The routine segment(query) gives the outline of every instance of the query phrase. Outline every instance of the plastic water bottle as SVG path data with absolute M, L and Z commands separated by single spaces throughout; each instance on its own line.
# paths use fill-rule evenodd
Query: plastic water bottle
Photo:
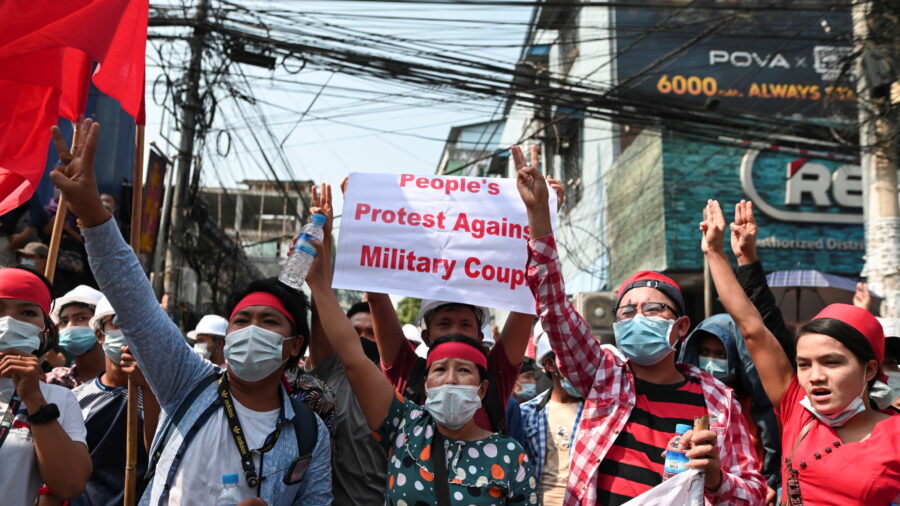
M 323 240 L 323 230 L 326 220 L 326 215 L 316 213 L 312 215 L 311 222 L 303 226 L 297 239 L 294 249 L 293 254 L 289 256 L 279 276 L 279 281 L 297 290 L 301 290 L 303 283 L 316 254 L 315 248 L 309 243 L 309 239 Z
M 223 474 L 222 477 L 223 487 L 216 499 L 215 506 L 235 506 L 242 501 L 242 497 L 238 488 L 238 474 Z
M 664 468 L 663 481 L 688 469 L 687 465 L 689 460 L 685 453 L 685 449 L 681 448 L 680 443 L 681 438 L 684 433 L 693 428 L 689 425 L 685 424 L 676 424 L 676 435 L 671 439 L 666 448 L 666 454 Z

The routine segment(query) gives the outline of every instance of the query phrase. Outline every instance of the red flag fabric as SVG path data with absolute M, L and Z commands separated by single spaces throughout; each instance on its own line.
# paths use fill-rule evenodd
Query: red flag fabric
M 96 87 L 119 102 L 122 108 L 135 119 L 137 124 L 144 124 L 143 111 L 145 72 L 145 58 L 149 4 L 148 0 L 131 0 L 121 17 L 111 44 L 104 58 L 97 58 L 101 63 L 92 80 Z
M 83 114 L 87 95 L 87 79 L 94 59 L 102 65 L 93 78 L 97 87 L 120 102 L 126 112 L 143 122 L 144 56 L 146 45 L 148 0 L 0 0 L 0 216 L 30 199 L 43 173 L 49 144 L 49 129 L 60 115 L 74 121 Z

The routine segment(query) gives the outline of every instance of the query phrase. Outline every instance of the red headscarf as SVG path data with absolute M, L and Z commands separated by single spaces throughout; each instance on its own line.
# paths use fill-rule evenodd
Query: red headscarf
M 433 362 L 446 358 L 454 358 L 467 360 L 475 363 L 487 370 L 487 361 L 484 354 L 473 346 L 464 342 L 452 341 L 442 343 L 431 349 L 426 360 L 426 369 L 430 367 Z
M 52 297 L 49 290 L 45 284 L 38 276 L 31 272 L 24 269 L 14 268 L 0 268 L 0 298 L 18 299 L 25 300 L 35 303 L 42 309 L 45 315 L 49 315 Z
M 293 325 L 297 325 L 294 319 L 290 314 L 280 299 L 276 296 L 268 292 L 253 292 L 244 297 L 235 307 L 229 319 L 234 318 L 235 314 L 245 307 L 252 306 L 269 306 L 283 314 Z
M 826 318 L 836 319 L 852 327 L 865 337 L 871 346 L 879 365 L 884 361 L 885 339 L 883 327 L 869 311 L 852 305 L 836 303 L 828 305 L 811 320 Z

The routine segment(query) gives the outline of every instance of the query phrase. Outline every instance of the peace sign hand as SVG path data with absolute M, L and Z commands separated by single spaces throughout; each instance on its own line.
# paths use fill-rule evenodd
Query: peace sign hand
M 100 123 L 93 123 L 91 119 L 87 119 L 80 125 L 80 130 L 84 135 L 84 140 L 81 144 L 70 150 L 58 127 L 53 126 L 51 130 L 54 143 L 62 165 L 58 165 L 51 173 L 50 177 L 54 184 L 64 195 L 72 212 L 80 218 L 85 227 L 92 227 L 102 224 L 110 218 L 110 214 L 102 204 L 100 198 L 93 169 L 94 156 L 99 138 Z
M 707 206 L 704 209 L 704 221 L 700 223 L 700 228 L 703 234 L 701 244 L 701 248 L 704 254 L 712 252 L 723 253 L 725 230 L 726 223 L 719 203 L 715 200 L 708 200 Z
M 532 145 L 530 150 L 531 160 L 531 165 L 527 164 L 521 149 L 519 146 L 513 146 L 511 150 L 514 162 L 517 172 L 517 187 L 520 195 L 527 208 L 542 208 L 547 207 L 549 200 L 549 193 L 546 181 L 539 168 L 539 160 L 538 149 L 536 145 Z

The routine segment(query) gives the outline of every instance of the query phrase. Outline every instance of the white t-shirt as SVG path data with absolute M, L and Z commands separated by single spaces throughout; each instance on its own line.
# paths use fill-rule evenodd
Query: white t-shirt
M 26 505 L 34 504 L 39 489 L 43 481 L 39 473 L 30 425 L 27 420 L 27 407 L 24 400 L 20 405 L 10 431 L 0 450 L 0 489 L 3 495 L 2 504 Z M 64 430 L 72 440 L 86 444 L 86 430 L 77 400 L 70 390 L 60 386 L 40 382 L 40 388 L 46 402 L 56 404 L 60 413 L 58 421 Z M 0 420 L 5 414 L 14 391 L 13 381 L 8 378 L 0 378 Z
M 257 490 L 251 488 L 247 485 L 237 448 L 229 432 L 229 426 L 223 409 L 217 409 L 205 424 L 201 426 L 188 447 L 173 480 L 168 499 L 168 505 L 186 505 L 207 506 L 214 503 L 217 496 L 223 487 L 222 478 L 224 474 L 236 473 L 239 477 L 238 488 L 245 499 L 257 496 Z M 263 446 L 268 435 L 274 430 L 280 410 L 261 412 L 251 410 L 242 405 L 232 396 L 240 425 L 244 432 L 248 446 L 252 449 L 257 449 Z M 259 474 L 259 452 L 252 451 L 253 463 Z

